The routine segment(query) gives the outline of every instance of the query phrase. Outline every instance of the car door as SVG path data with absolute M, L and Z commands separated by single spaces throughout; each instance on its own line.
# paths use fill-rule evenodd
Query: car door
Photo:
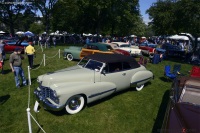
M 122 66 L 124 66 L 124 62 L 116 62 L 118 63 L 113 63 L 107 64 L 103 71 L 104 71 L 101 75 L 101 82 L 110 82 L 116 85 L 116 91 L 118 91 L 126 89 L 130 87 L 130 80 L 132 76 L 131 69 L 127 69 Z

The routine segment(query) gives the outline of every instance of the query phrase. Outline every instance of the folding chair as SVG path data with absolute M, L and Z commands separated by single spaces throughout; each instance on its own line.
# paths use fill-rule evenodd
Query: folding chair
M 196 66 L 193 66 L 191 72 L 190 71 L 190 76 L 193 77 L 200 78 L 200 67 Z
M 182 74 L 180 72 L 181 68 L 181 64 L 175 64 L 173 67 L 173 72 L 175 75 L 180 74 Z
M 164 72 L 164 76 L 168 77 L 166 78 L 168 79 L 172 79 L 172 80 L 176 78 L 177 75 L 172 72 L 171 71 L 171 66 L 170 65 L 166 65 L 165 68 Z

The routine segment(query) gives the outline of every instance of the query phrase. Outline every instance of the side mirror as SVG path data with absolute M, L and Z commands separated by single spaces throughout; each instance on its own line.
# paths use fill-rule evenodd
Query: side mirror
M 106 74 L 106 70 L 102 70 L 102 72 L 101 73 L 105 75 Z
M 95 69 L 96 72 L 99 72 L 99 69 Z

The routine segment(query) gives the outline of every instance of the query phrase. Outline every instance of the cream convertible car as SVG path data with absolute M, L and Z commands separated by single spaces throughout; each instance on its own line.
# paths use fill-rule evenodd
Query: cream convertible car
M 65 108 L 69 114 L 73 114 L 78 113 L 86 104 L 100 99 L 108 96 L 116 92 L 121 91 L 125 89 L 129 89 L 131 86 L 135 86 L 137 91 L 141 91 L 144 86 L 144 84 L 153 78 L 153 73 L 145 68 L 144 66 L 138 64 L 133 57 L 126 56 L 119 54 L 94 54 L 84 57 L 78 64 L 78 65 L 51 73 L 42 75 L 38 77 L 37 81 L 39 82 L 39 86 L 34 92 L 39 102 L 42 103 L 45 109 L 57 111 Z

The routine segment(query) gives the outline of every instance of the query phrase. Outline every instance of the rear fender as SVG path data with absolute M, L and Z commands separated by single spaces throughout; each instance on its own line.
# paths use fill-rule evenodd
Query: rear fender
M 134 74 L 131 79 L 131 86 L 137 86 L 145 84 L 147 82 L 153 78 L 153 73 L 151 71 L 145 70 L 141 70 L 143 71 L 139 71 Z

